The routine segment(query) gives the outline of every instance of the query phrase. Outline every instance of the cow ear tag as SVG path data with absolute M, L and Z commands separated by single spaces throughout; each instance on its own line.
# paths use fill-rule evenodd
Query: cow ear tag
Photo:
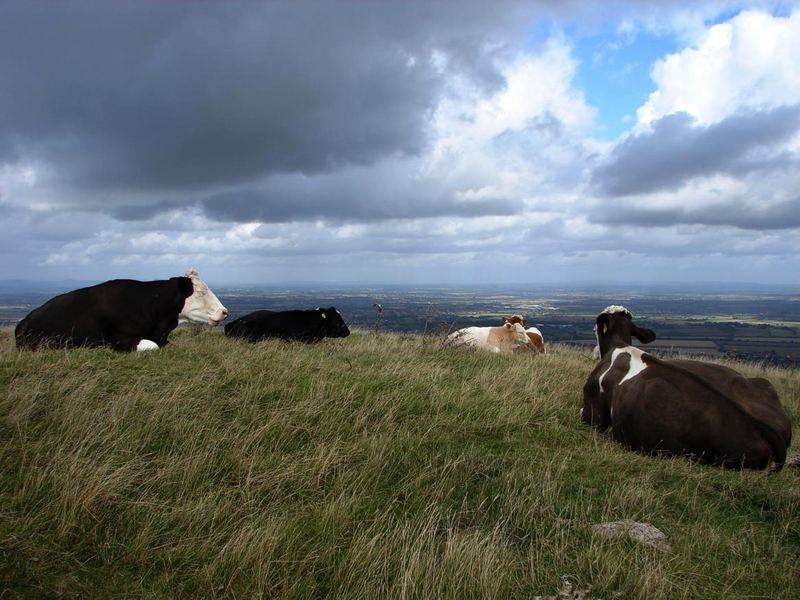
M 326 318 L 327 317 L 326 313 L 322 312 L 321 315 L 322 318 Z
M 608 328 L 606 323 L 605 325 L 604 323 L 603 328 L 602 334 L 603 332 L 603 334 L 607 333 Z

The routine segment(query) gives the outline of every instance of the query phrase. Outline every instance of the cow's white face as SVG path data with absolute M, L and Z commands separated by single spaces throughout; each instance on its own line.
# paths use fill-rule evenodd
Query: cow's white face
M 215 326 L 228 317 L 228 312 L 215 295 L 201 279 L 195 270 L 188 270 L 185 276 L 192 280 L 193 292 L 186 300 L 179 316 L 179 323 L 189 322 L 207 324 Z
M 506 323 L 511 326 L 513 337 L 513 342 L 515 346 L 527 346 L 529 343 L 529 339 L 526 332 L 524 327 L 520 323 L 516 322 L 514 323 Z

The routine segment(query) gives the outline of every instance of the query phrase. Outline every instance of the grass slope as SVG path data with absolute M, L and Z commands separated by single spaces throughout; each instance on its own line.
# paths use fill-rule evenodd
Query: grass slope
M 316 346 L 272 342 L 250 345 L 228 340 L 218 333 L 178 331 L 170 346 L 157 352 L 125 355 L 98 349 L 17 354 L 10 331 L 0 332 L 0 598 L 82 597 L 515 598 L 557 594 L 564 574 L 596 598 L 800 598 L 800 472 L 727 472 L 677 459 L 654 459 L 633 454 L 579 423 L 582 386 L 593 365 L 588 353 L 555 347 L 546 355 L 502 356 L 441 347 L 435 338 L 357 332 L 345 341 L 328 340 Z M 621 519 L 647 521 L 666 533 L 675 549 L 668 554 L 627 541 L 606 541 L 591 535 L 592 524 Z M 738 364 L 745 373 L 765 375 L 774 383 L 795 424 L 800 416 L 800 373 Z

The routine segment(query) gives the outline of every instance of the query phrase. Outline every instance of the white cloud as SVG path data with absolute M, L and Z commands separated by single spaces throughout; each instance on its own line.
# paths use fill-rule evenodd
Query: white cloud
M 677 112 L 686 112 L 702 124 L 715 123 L 743 109 L 762 109 L 800 103 L 800 10 L 789 17 L 774 16 L 760 11 L 744 11 L 729 21 L 707 28 L 692 46 L 658 61 L 653 68 L 652 76 L 658 87 L 637 112 L 639 130 L 664 116 Z
M 564 127 L 568 132 L 585 134 L 595 126 L 596 111 L 586 102 L 582 92 L 571 86 L 577 65 L 569 46 L 563 39 L 551 38 L 539 54 L 523 54 L 502 69 L 506 84 L 502 89 L 488 97 L 481 96 L 472 84 L 462 78 L 451 79 L 449 94 L 440 102 L 434 116 L 435 141 L 432 156 L 434 163 L 451 154 L 462 156 L 464 153 L 484 150 L 486 145 L 503 135 L 530 132 L 531 128 Z M 550 116 L 551 122 L 541 120 Z

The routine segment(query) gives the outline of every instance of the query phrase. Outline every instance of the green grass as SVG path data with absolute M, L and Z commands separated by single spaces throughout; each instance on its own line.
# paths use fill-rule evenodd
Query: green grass
M 125 355 L 103 350 L 15 352 L 10 330 L 0 331 L 0 598 L 82 597 L 505 598 L 555 595 L 565 574 L 596 598 L 800 598 L 800 471 L 733 473 L 676 459 L 656 459 L 632 454 L 579 422 L 582 386 L 593 365 L 588 353 L 553 346 L 548 354 L 505 356 L 441 347 L 437 339 L 365 332 L 311 346 L 272 341 L 250 346 L 215 333 L 175 332 L 172 345 L 157 352 Z M 675 550 L 667 554 L 631 542 L 598 539 L 590 533 L 593 523 L 624 519 L 647 521 L 666 533 Z M 800 372 L 738 365 L 745 373 L 766 375 L 775 385 L 795 424 L 800 416 Z

